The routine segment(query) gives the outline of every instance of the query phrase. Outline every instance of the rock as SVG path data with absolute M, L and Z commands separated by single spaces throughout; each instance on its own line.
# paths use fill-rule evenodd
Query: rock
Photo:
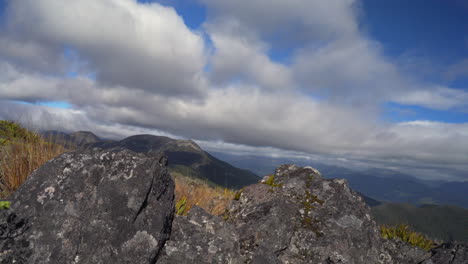
M 238 234 L 232 225 L 228 224 L 218 217 L 210 215 L 200 208 L 196 206 L 191 209 L 187 216 L 176 216 L 173 225 L 173 230 L 170 240 L 166 242 L 165 248 L 160 258 L 157 263 L 162 264 L 189 263 L 211 263 L 238 264 L 242 263 L 239 252 Z
M 0 227 L 0 263 L 155 263 L 165 242 L 169 237 L 173 218 L 174 196 L 174 184 L 166 169 L 167 160 L 159 154 L 138 154 L 128 150 L 113 149 L 102 151 L 80 151 L 64 154 L 50 161 L 30 175 L 28 179 L 11 198 L 11 210 L 1 212 Z
M 270 185 L 264 184 L 251 185 L 244 190 L 238 202 L 233 203 L 230 212 L 229 221 L 235 225 L 240 235 L 241 253 L 249 263 L 269 263 L 273 261 L 279 263 L 386 263 L 383 256 L 390 254 L 382 248 L 382 239 L 377 226 L 371 218 L 369 209 L 358 194 L 350 190 L 345 180 L 325 180 L 314 168 L 300 168 L 293 165 L 283 165 L 276 170 L 274 181 Z M 269 260 L 260 260 L 259 256 L 267 255 Z
M 431 257 L 428 259 L 422 262 L 422 264 L 468 264 L 468 243 L 449 242 L 451 243 L 445 243 L 431 250 Z
M 233 201 L 223 219 L 209 215 L 198 208 L 186 217 L 178 216 L 173 226 L 173 233 L 161 258 L 163 264 L 176 263 L 240 263 L 263 264 L 340 263 L 418 263 L 428 257 L 428 252 L 399 241 L 385 240 L 381 237 L 377 224 L 372 220 L 369 209 L 360 195 L 349 189 L 346 180 L 326 180 L 314 169 L 306 167 L 302 168 L 291 165 L 283 165 L 277 169 L 274 178 L 265 178 L 262 183 L 252 185 L 245 188 L 237 201 Z M 217 255 L 213 255 L 214 250 L 210 251 L 210 244 L 222 250 Z

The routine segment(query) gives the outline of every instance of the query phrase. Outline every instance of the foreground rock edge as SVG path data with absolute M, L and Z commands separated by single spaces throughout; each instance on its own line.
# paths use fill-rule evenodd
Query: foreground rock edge
M 11 197 L 12 203 L 11 210 L 3 211 L 0 226 L 0 263 L 155 263 L 165 242 L 169 237 L 173 218 L 174 196 L 174 184 L 166 169 L 167 161 L 165 157 L 156 153 L 140 154 L 124 149 L 113 149 L 102 151 L 78 151 L 64 154 L 50 161 L 34 172 L 15 194 Z

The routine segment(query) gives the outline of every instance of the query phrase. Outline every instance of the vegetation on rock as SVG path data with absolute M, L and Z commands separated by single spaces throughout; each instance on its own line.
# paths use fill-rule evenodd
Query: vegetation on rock
M 380 229 L 382 237 L 386 239 L 399 239 L 410 244 L 421 248 L 428 251 L 435 246 L 434 242 L 423 235 L 423 234 L 412 231 L 407 225 L 402 224 L 395 226 L 389 226 L 381 225 Z
M 273 174 L 274 175 L 270 175 L 268 179 L 264 182 L 263 183 L 272 187 L 281 187 L 282 185 L 282 184 L 275 182 L 275 175 Z

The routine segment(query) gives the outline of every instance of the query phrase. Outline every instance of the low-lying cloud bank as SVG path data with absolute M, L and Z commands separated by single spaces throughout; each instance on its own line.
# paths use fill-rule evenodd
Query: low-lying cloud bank
M 117 138 L 139 133 L 151 133 L 176 137 L 194 138 L 211 149 L 220 148 L 230 152 L 249 151 L 264 153 L 272 151 L 280 155 L 304 154 L 313 157 L 323 156 L 366 162 L 372 165 L 412 171 L 420 177 L 468 180 L 468 123 L 452 124 L 439 122 L 421 121 L 394 123 L 381 120 L 382 104 L 392 102 L 445 110 L 467 108 L 467 92 L 421 81 L 401 73 L 397 66 L 382 55 L 380 45 L 359 30 L 359 1 L 294 1 L 284 7 L 284 1 L 202 1 L 208 8 L 208 18 L 198 30 L 189 29 L 173 8 L 156 3 L 142 4 L 129 0 L 78 1 L 71 4 L 58 0 L 8 1 L 0 38 L 0 118 L 28 120 L 37 129 L 91 130 L 104 137 Z M 286 63 L 272 59 L 271 53 L 276 44 L 291 50 L 290 61 Z M 33 104 L 44 101 L 65 101 L 71 105 L 70 110 Z M 277 43 L 266 41 L 279 33 L 289 37 Z M 275 19 L 262 15 L 264 13 L 275 14 Z

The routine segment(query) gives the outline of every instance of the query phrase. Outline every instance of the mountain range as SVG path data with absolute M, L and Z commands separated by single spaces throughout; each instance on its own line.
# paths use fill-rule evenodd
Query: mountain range
M 248 169 L 260 175 L 267 175 L 272 173 L 276 167 L 282 164 L 296 164 L 302 166 L 311 166 L 318 169 L 326 178 L 342 178 L 347 179 L 351 187 L 355 190 L 378 201 L 387 202 L 408 203 L 417 206 L 428 204 L 451 205 L 468 208 L 468 182 L 439 182 L 427 181 L 419 179 L 410 175 L 391 170 L 385 169 L 373 168 L 362 171 L 353 170 L 343 167 L 325 164 L 320 162 L 289 158 L 278 158 L 264 157 L 249 155 L 235 155 L 226 153 L 212 152 L 214 156 L 240 168 Z
M 236 189 L 255 183 L 259 181 L 259 177 L 251 171 L 237 168 L 229 164 L 214 157 L 202 149 L 193 140 L 178 140 L 163 136 L 145 135 L 137 135 L 129 137 L 119 141 L 107 140 L 102 140 L 91 132 L 83 131 L 72 133 L 67 133 L 56 131 L 47 131 L 42 133 L 44 138 L 52 142 L 75 148 L 96 148 L 109 149 L 117 147 L 125 148 L 140 153 L 153 151 L 156 152 L 164 152 L 169 161 L 169 168 L 172 173 L 179 173 L 183 175 L 202 179 L 211 184 Z

